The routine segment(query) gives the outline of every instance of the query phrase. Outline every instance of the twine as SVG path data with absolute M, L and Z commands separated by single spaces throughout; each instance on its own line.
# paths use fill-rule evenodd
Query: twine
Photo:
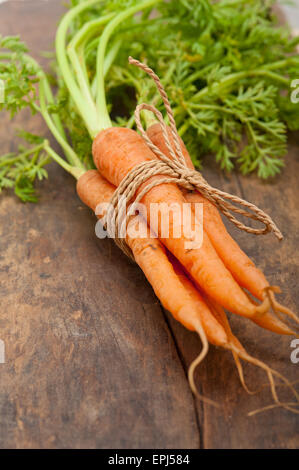
M 136 212 L 136 206 L 148 191 L 154 187 L 164 183 L 175 183 L 188 190 L 196 190 L 212 203 L 239 229 L 256 235 L 265 234 L 272 231 L 279 240 L 283 240 L 283 235 L 268 214 L 253 204 L 235 195 L 220 190 L 211 186 L 197 170 L 188 168 L 183 155 L 172 109 L 166 92 L 159 78 L 150 67 L 129 56 L 129 63 L 138 67 L 148 74 L 154 81 L 164 104 L 169 121 L 169 125 L 173 141 L 171 145 L 167 131 L 167 127 L 160 111 L 154 106 L 144 103 L 137 105 L 135 112 L 135 119 L 137 127 L 147 145 L 159 159 L 143 162 L 132 169 L 121 182 L 114 194 L 110 202 L 111 203 L 104 220 L 108 233 L 113 233 L 115 242 L 127 256 L 134 259 L 132 253 L 125 240 L 125 231 L 123 237 L 119 237 L 119 227 L 126 231 L 127 221 Z M 142 126 L 140 115 L 142 110 L 152 111 L 160 123 L 164 140 L 171 158 L 167 156 L 152 142 Z M 134 202 L 130 206 L 126 214 L 124 210 L 119 211 L 119 201 L 123 202 L 120 207 L 126 209 L 128 204 L 134 197 L 140 186 L 152 177 L 158 175 L 165 176 L 149 183 L 140 191 Z M 238 214 L 262 223 L 265 227 L 255 228 L 245 225 L 232 214 Z M 241 208 L 232 204 L 232 203 L 238 204 Z

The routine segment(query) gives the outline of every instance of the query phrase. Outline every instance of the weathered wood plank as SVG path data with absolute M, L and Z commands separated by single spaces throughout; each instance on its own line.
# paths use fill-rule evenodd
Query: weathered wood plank
M 267 388 L 255 396 L 248 396 L 240 385 L 232 358 L 228 352 L 211 348 L 207 358 L 197 371 L 197 381 L 201 393 L 222 404 L 220 410 L 201 403 L 197 403 L 200 426 L 203 431 L 202 444 L 204 448 L 299 448 L 299 423 L 298 416 L 281 409 L 276 409 L 248 418 L 247 413 L 271 403 L 272 398 Z M 278 297 L 295 311 L 299 312 L 299 298 L 297 284 L 299 273 L 298 235 L 299 231 L 299 212 L 298 208 L 299 192 L 298 180 L 299 166 L 298 152 L 299 146 L 298 134 L 290 136 L 289 151 L 286 161 L 286 167 L 282 174 L 272 184 L 260 182 L 256 177 L 242 177 L 234 175 L 226 177 L 217 170 L 216 166 L 206 162 L 204 173 L 207 180 L 213 185 L 246 198 L 258 205 L 270 214 L 284 233 L 286 239 L 280 244 L 272 234 L 258 237 L 241 232 L 227 222 L 227 226 L 235 238 L 252 258 L 265 272 L 271 284 L 281 286 L 284 294 Z M 291 338 L 279 336 L 263 330 L 246 320 L 230 315 L 233 330 L 245 345 L 249 352 L 279 371 L 292 381 L 298 380 L 298 364 L 291 363 L 290 356 L 292 350 L 290 346 Z M 196 356 L 201 347 L 197 336 L 188 332 L 169 317 L 169 321 L 172 328 L 186 368 Z M 260 385 L 266 382 L 266 376 L 252 366 L 246 366 L 246 376 L 252 389 L 258 389 Z M 284 388 L 280 388 L 281 398 L 286 397 Z
M 81 204 L 76 195 L 72 178 L 53 165 L 50 170 L 49 181 L 42 183 L 40 204 L 34 205 L 23 205 L 12 196 L 0 196 L 1 254 L 0 262 L 1 302 L 0 338 L 4 340 L 6 349 L 6 364 L 0 364 L 0 448 L 145 448 L 196 448 L 200 444 L 193 399 L 187 384 L 182 366 L 158 302 L 140 270 L 126 259 L 110 240 L 98 241 L 94 234 L 95 221 L 90 211 Z M 52 0 L 48 2 L 28 1 L 0 5 L 0 29 L 2 34 L 20 34 L 36 52 L 49 47 L 61 9 L 61 0 Z M 3 152 L 13 148 L 14 140 L 11 127 L 4 117 L 1 123 L 0 136 Z M 27 125 L 27 129 L 45 132 L 46 126 L 37 118 L 31 119 L 25 113 L 17 126 Z
M 2 317 L 0 323 L 0 337 L 6 342 L 7 364 L 0 364 L 0 447 L 168 447 L 245 448 L 298 447 L 298 419 L 286 411 L 275 410 L 253 418 L 246 418 L 247 412 L 270 402 L 268 390 L 254 397 L 248 397 L 239 384 L 232 359 L 228 353 L 212 348 L 207 359 L 197 374 L 199 387 L 204 394 L 223 404 L 219 411 L 198 402 L 198 418 L 203 432 L 199 438 L 192 401 L 172 339 L 161 315 L 161 310 L 142 274 L 121 255 L 111 241 L 97 242 L 93 234 L 93 219 L 87 209 L 83 208 L 76 198 L 72 179 L 53 166 L 49 181 L 43 187 L 40 206 L 25 206 L 10 198 L 1 200 L 1 283 Z M 212 184 L 248 198 L 270 212 L 279 224 L 288 227 L 288 236 L 281 246 L 270 236 L 258 238 L 230 229 L 238 241 L 265 271 L 271 281 L 284 287 L 284 300 L 298 312 L 298 294 L 296 290 L 299 262 L 296 250 L 298 243 L 298 187 L 296 179 L 298 172 L 298 138 L 293 135 L 288 165 L 283 175 L 272 186 L 264 185 L 253 178 L 225 177 L 212 165 L 206 165 L 205 175 Z M 37 54 L 41 50 L 49 48 L 55 24 L 62 8 L 59 0 L 48 2 L 27 1 L 0 5 L 1 33 L 21 34 Z M 263 331 L 246 321 L 231 317 L 234 330 L 252 352 L 295 381 L 299 366 L 290 363 L 290 340 Z M 168 316 L 180 356 L 186 368 L 199 351 L 200 344 L 195 335 L 188 332 Z M 1 120 L 2 150 L 12 149 L 14 140 L 8 121 Z M 265 382 L 265 376 L 249 366 L 247 376 L 254 389 Z M 30 130 L 45 129 L 41 121 L 23 116 Z

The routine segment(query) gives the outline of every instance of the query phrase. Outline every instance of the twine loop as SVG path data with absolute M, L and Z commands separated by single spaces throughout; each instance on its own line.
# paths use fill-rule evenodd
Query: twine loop
M 136 126 L 147 145 L 158 158 L 150 161 L 143 162 L 132 169 L 121 182 L 110 201 L 110 208 L 107 212 L 103 222 L 107 229 L 108 233 L 113 233 L 115 242 L 130 258 L 135 259 L 125 241 L 125 233 L 128 219 L 135 213 L 137 205 L 148 191 L 158 185 L 165 183 L 175 183 L 184 188 L 192 191 L 196 190 L 213 204 L 239 229 L 256 235 L 265 234 L 272 231 L 279 240 L 283 240 L 283 235 L 269 215 L 255 205 L 235 195 L 225 192 L 213 187 L 203 178 L 202 174 L 194 169 L 188 168 L 182 151 L 179 137 L 172 109 L 166 92 L 159 78 L 150 67 L 129 56 L 129 63 L 138 67 L 144 71 L 154 80 L 165 107 L 169 121 L 169 125 L 173 142 L 170 142 L 166 124 L 161 113 L 155 106 L 144 103 L 137 105 L 135 112 Z M 161 126 L 163 137 L 171 158 L 165 155 L 150 139 L 143 127 L 140 116 L 142 110 L 151 111 L 157 118 Z M 263 228 L 255 228 L 245 224 L 236 218 L 234 214 L 238 214 L 250 219 L 255 220 L 263 224 Z M 127 205 L 135 196 L 138 188 L 151 178 L 160 175 L 144 186 L 127 210 Z M 119 202 L 124 207 L 119 210 Z M 121 224 L 123 230 L 118 231 Z

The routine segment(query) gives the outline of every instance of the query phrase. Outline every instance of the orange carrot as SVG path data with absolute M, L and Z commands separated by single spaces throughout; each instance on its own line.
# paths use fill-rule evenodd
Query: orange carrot
M 190 293 L 191 297 L 196 299 L 199 294 L 202 302 L 202 299 L 213 314 L 218 323 L 221 324 L 226 333 L 228 340 L 227 344 L 222 346 L 226 349 L 231 350 L 235 361 L 241 383 L 244 389 L 250 394 L 256 393 L 249 390 L 245 381 L 241 359 L 263 369 L 267 373 L 270 387 L 273 398 L 276 403 L 276 406 L 281 406 L 298 414 L 297 405 L 298 407 L 299 398 L 298 394 L 291 383 L 286 378 L 263 362 L 254 357 L 249 355 L 236 336 L 232 332 L 228 319 L 223 308 L 205 294 L 198 291 L 193 283 L 188 278 L 185 274 L 182 266 L 175 258 L 172 254 L 168 253 L 168 256 L 173 266 L 176 273 L 184 286 Z M 284 403 L 279 400 L 277 395 L 274 375 L 284 382 L 288 387 L 297 400 L 293 403 Z M 188 375 L 191 388 L 197 395 L 194 379 L 194 373 L 195 369 L 201 361 L 200 357 L 193 361 L 189 368 Z M 264 410 L 262 409 L 250 413 L 253 414 Z
M 264 313 L 268 305 L 255 306 L 248 298 L 221 261 L 205 232 L 203 232 L 203 239 L 201 248 L 186 249 L 186 243 L 191 242 L 184 235 L 184 227 L 181 223 L 181 232 L 182 236 L 178 238 L 174 236 L 173 218 L 170 222 L 171 230 L 168 238 L 161 238 L 161 224 L 159 224 L 158 231 L 159 237 L 164 244 L 179 260 L 186 269 L 199 284 L 203 290 L 225 308 L 239 315 L 250 317 Z M 93 157 L 96 166 L 104 177 L 113 185 L 118 186 L 122 180 L 134 167 L 142 162 L 149 161 L 156 158 L 144 141 L 134 130 L 123 128 L 110 128 L 99 132 L 93 143 Z M 176 184 L 164 183 L 150 189 L 140 201 L 145 205 L 149 215 L 151 203 L 167 203 L 169 208 L 171 203 L 176 203 L 179 207 L 183 215 L 183 205 L 186 201 Z M 148 182 L 159 179 L 159 175 L 151 178 Z M 192 220 L 193 229 L 197 220 Z M 142 190 L 145 185 L 141 185 L 138 192 Z
M 242 365 L 240 359 L 241 359 L 264 370 L 267 374 L 272 396 L 277 406 L 282 407 L 296 413 L 299 412 L 297 408 L 299 404 L 299 395 L 291 383 L 284 376 L 261 361 L 247 353 L 247 352 L 236 336 L 232 332 L 227 316 L 221 306 L 220 306 L 211 299 L 204 295 L 203 296 L 204 300 L 207 304 L 218 322 L 222 325 L 226 332 L 229 342 L 227 349 L 231 349 L 236 365 L 241 383 L 245 390 L 250 394 L 256 393 L 249 390 L 245 382 Z M 292 393 L 296 399 L 296 402 L 288 403 L 282 402 L 278 399 L 274 377 L 276 377 L 283 381 Z M 252 415 L 265 410 L 269 408 L 268 407 L 248 413 Z M 271 404 L 270 408 L 274 406 Z
M 167 252 L 168 258 L 172 266 L 174 271 L 184 287 L 192 299 L 194 303 L 198 306 L 198 311 L 201 312 L 201 319 L 204 326 L 205 331 L 207 335 L 209 342 L 217 346 L 225 346 L 225 343 L 220 344 L 215 342 L 214 333 L 216 328 L 217 329 L 220 322 L 218 322 L 215 317 L 213 313 L 211 316 L 211 309 L 207 308 L 207 304 L 200 293 L 184 272 L 180 264 L 176 258 L 169 252 Z
M 281 313 L 291 318 L 298 323 L 298 320 L 295 314 L 285 307 L 278 303 L 274 296 L 273 291 L 269 290 L 270 286 L 262 271 L 256 267 L 252 261 L 243 251 L 227 231 L 219 213 L 216 207 L 208 200 L 201 195 L 198 191 L 190 192 L 183 189 L 182 191 L 186 200 L 192 204 L 199 203 L 203 203 L 204 223 L 204 229 L 207 233 L 215 249 L 225 265 L 239 284 L 259 299 L 264 300 L 265 294 L 270 297 L 271 305 L 277 317 L 269 313 L 260 317 L 255 315 L 252 319 L 255 323 L 262 327 L 277 333 L 291 335 L 295 332 L 286 325 L 282 318 Z M 167 147 L 162 133 L 162 129 L 159 123 L 155 123 L 148 128 L 147 133 L 154 144 L 165 154 L 170 158 L 172 158 Z M 180 139 L 181 149 L 188 167 L 194 169 L 191 159 L 182 139 Z M 167 128 L 168 135 L 171 143 L 173 144 L 173 138 L 170 128 Z
M 222 326 L 217 322 L 207 306 L 198 293 L 196 298 L 190 295 L 189 289 L 184 286 L 181 279 L 177 275 L 165 252 L 165 250 L 157 238 L 151 238 L 149 229 L 147 227 L 148 235 L 146 238 L 133 238 L 128 235 L 128 230 L 126 241 L 131 249 L 138 265 L 140 266 L 161 302 L 164 307 L 172 313 L 174 317 L 190 330 L 198 332 L 202 338 L 201 324 L 210 342 L 219 346 L 227 344 L 227 336 Z M 94 211 L 99 204 L 108 203 L 113 195 L 115 188 L 99 174 L 98 170 L 89 170 L 80 177 L 77 183 L 77 191 L 81 200 Z M 136 223 L 137 216 L 131 216 L 129 223 L 132 224 Z M 145 223 L 139 217 L 138 224 Z
M 169 310 L 174 316 L 178 320 L 189 329 L 198 332 L 203 344 L 202 350 L 198 357 L 193 361 L 189 369 L 188 374 L 190 385 L 193 391 L 198 397 L 212 404 L 216 403 L 198 395 L 194 380 L 194 371 L 207 352 L 208 348 L 205 332 L 209 341 L 214 344 L 232 350 L 243 386 L 247 390 L 239 357 L 265 369 L 268 374 L 271 385 L 271 389 L 277 406 L 282 406 L 296 412 L 293 406 L 282 404 L 277 397 L 273 375 L 275 374 L 292 388 L 284 377 L 274 371 L 264 364 L 248 355 L 238 340 L 232 333 L 227 319 L 223 310 L 207 297 L 201 295 L 185 274 L 182 267 L 172 254 L 167 253 L 159 241 L 155 238 L 150 238 L 150 231 L 147 227 L 148 233 L 148 238 L 132 238 L 127 234 L 126 240 L 132 251 L 137 262 L 152 285 L 163 306 Z M 95 211 L 98 205 L 109 202 L 113 194 L 115 188 L 109 183 L 95 170 L 90 170 L 82 175 L 77 183 L 77 192 L 83 202 Z M 131 216 L 129 223 L 134 222 L 135 216 Z M 141 219 L 138 223 L 145 223 Z M 292 389 L 296 396 L 296 392 Z
M 201 195 L 198 191 L 190 192 L 185 191 L 184 196 L 188 202 L 195 203 L 202 203 L 204 206 L 204 227 L 215 249 L 222 260 L 237 281 L 239 285 L 245 288 L 260 300 L 263 300 L 263 294 L 264 288 L 270 286 L 264 275 L 254 264 L 250 258 L 246 255 L 227 231 L 225 226 L 217 209 L 212 203 Z M 156 123 L 148 128 L 147 133 L 154 144 L 164 153 L 170 158 L 171 157 L 165 143 L 160 124 Z M 190 156 L 181 138 L 180 140 L 181 148 L 187 165 L 190 169 L 194 169 Z M 168 133 L 171 144 L 173 141 L 172 134 L 168 127 Z

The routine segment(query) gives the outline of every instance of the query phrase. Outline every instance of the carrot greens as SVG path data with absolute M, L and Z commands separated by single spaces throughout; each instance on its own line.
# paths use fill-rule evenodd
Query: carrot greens
M 179 0 L 167 2 L 159 0 L 116 0 L 112 2 L 93 0 L 72 0 L 58 27 L 56 37 L 56 53 L 53 57 L 51 74 L 47 74 L 30 55 L 25 44 L 16 36 L 0 38 L 0 77 L 5 87 L 5 98 L 0 107 L 13 117 L 25 108 L 33 113 L 41 113 L 55 139 L 63 150 L 65 158 L 61 158 L 42 136 L 38 142 L 24 134 L 29 146 L 21 145 L 15 153 L 2 156 L 0 162 L 0 189 L 14 188 L 16 195 L 24 201 L 35 201 L 34 180 L 47 177 L 46 165 L 51 158 L 77 177 L 83 170 L 94 168 L 91 155 L 92 140 L 100 130 L 114 125 L 134 127 L 133 111 L 137 103 L 144 101 L 163 107 L 152 83 L 139 69 L 128 66 L 127 59 L 129 55 L 148 62 L 160 76 L 168 91 L 179 131 L 187 146 L 194 164 L 200 166 L 203 155 L 212 155 L 226 172 L 236 168 L 245 174 L 256 171 L 258 176 L 265 179 L 279 173 L 284 164 L 288 129 L 299 129 L 298 105 L 290 100 L 292 79 L 299 77 L 299 59 L 296 49 L 299 39 L 292 39 L 287 27 L 279 27 L 271 8 L 273 2 L 258 0 L 221 0 L 215 3 L 208 0 Z

